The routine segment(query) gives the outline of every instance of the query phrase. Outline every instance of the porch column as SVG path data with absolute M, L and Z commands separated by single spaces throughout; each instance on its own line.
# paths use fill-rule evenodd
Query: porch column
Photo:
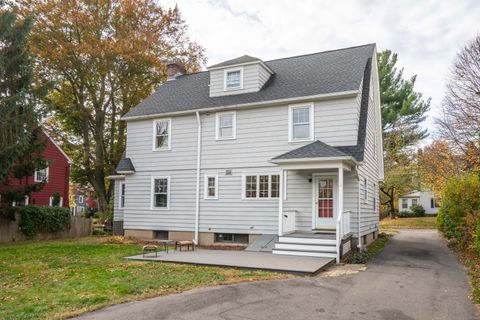
M 339 167 L 338 170 L 338 212 L 339 216 L 343 213 L 344 209 L 343 210 L 344 196 L 344 186 L 343 167 Z
M 285 183 L 284 182 L 284 169 L 281 169 L 280 173 L 279 186 L 279 204 L 278 223 L 278 235 L 281 236 L 283 235 L 283 207 L 284 187 Z

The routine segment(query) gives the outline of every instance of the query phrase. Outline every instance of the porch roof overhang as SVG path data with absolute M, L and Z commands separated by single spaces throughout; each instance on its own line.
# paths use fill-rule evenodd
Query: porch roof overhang
M 333 146 L 331 146 L 319 140 L 313 142 L 278 156 L 270 160 L 270 162 L 276 164 L 285 169 L 316 169 L 343 168 L 349 171 L 358 163 L 354 156 L 347 153 Z
M 331 169 L 342 168 L 346 171 L 351 171 L 354 166 L 358 163 L 353 157 L 349 156 L 345 156 L 341 157 L 331 157 L 309 158 L 282 159 L 273 159 L 269 161 L 275 164 L 284 169 L 294 170 Z

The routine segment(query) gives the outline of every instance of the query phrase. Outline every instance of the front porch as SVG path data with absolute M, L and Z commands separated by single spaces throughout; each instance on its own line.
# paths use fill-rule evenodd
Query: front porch
M 271 162 L 279 166 L 281 171 L 280 188 L 282 195 L 279 199 L 278 226 L 278 233 L 279 239 L 273 250 L 274 254 L 336 258 L 338 263 L 342 256 L 351 249 L 351 242 L 352 234 L 351 222 L 353 214 L 357 209 L 358 199 L 358 180 L 356 170 L 357 161 L 352 157 L 338 150 L 319 141 L 310 144 L 282 155 L 271 160 Z M 330 156 L 320 156 L 326 154 Z

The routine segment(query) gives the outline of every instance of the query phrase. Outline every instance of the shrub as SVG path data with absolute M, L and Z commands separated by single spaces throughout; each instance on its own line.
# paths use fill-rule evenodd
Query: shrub
M 424 217 L 425 215 L 425 208 L 424 210 L 423 206 L 416 204 L 418 205 L 412 205 L 410 209 L 413 212 L 415 217 Z
M 412 211 L 401 211 L 398 213 L 398 217 L 403 218 L 410 218 L 415 216 L 415 213 Z
M 37 233 L 44 232 L 52 233 L 70 227 L 70 214 L 68 208 L 58 207 L 50 207 L 30 206 L 20 207 L 19 212 L 21 217 L 20 226 L 21 231 L 30 239 L 34 238 Z
M 92 233 L 92 235 L 97 236 L 101 236 L 108 235 L 106 234 L 108 233 L 103 230 L 98 229 L 94 229 Z
M 369 258 L 369 254 L 367 250 L 362 250 L 364 251 L 359 251 L 355 252 L 352 256 L 351 263 L 356 264 L 366 264 Z
M 442 196 L 442 205 L 437 218 L 437 226 L 443 232 L 447 238 L 452 239 L 457 247 L 464 249 L 475 247 L 478 240 L 478 235 L 480 219 L 480 180 L 477 175 L 472 174 L 459 178 L 455 178 L 448 181 Z

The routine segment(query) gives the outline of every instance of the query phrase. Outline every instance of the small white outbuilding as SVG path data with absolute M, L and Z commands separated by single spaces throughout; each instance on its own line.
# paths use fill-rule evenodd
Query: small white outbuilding
M 399 201 L 398 205 L 399 211 L 410 211 L 410 208 L 414 205 L 421 205 L 425 210 L 426 215 L 437 215 L 439 208 L 438 200 L 435 196 L 431 190 L 419 191 L 415 191 L 400 196 L 398 201 Z

